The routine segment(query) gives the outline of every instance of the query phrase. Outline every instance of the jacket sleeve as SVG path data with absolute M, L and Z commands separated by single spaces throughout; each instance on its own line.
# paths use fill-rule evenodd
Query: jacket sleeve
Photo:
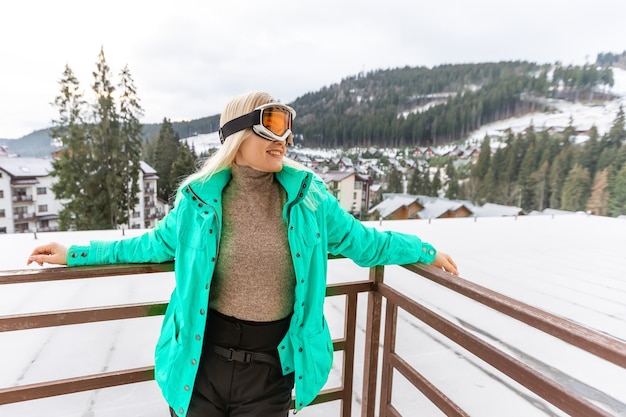
M 406 264 L 418 262 L 429 264 L 434 261 L 436 254 L 435 248 L 428 243 L 424 242 L 417 236 L 393 231 L 381 231 L 364 225 L 341 207 L 335 197 L 329 194 L 325 201 L 325 212 L 328 235 L 328 248 L 330 253 L 336 255 L 340 254 L 351 259 L 360 266 L 367 267 L 378 265 Z
M 82 246 L 72 245 L 68 250 L 67 266 L 74 266 L 123 263 L 145 263 L 154 262 L 159 263 L 173 260 L 177 245 L 176 232 L 177 206 L 160 220 L 154 228 L 140 236 L 114 241 L 91 241 L 88 246 Z

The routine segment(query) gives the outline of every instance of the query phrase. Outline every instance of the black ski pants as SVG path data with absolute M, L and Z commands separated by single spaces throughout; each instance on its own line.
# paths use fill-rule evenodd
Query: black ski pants
M 255 322 L 239 320 L 212 310 L 208 313 L 203 350 L 187 416 L 194 417 L 287 417 L 289 412 L 294 381 L 293 373 L 283 376 L 276 348 L 286 333 L 291 317 L 272 322 Z M 176 416 L 173 409 L 169 409 L 172 417 Z

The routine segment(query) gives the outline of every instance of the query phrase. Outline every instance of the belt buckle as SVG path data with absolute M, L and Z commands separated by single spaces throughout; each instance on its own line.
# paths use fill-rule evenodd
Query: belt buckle
M 253 358 L 253 352 L 242 350 L 236 350 L 232 348 L 229 348 L 228 351 L 229 352 L 227 358 L 230 361 L 235 361 L 239 362 L 248 363 L 252 362 Z

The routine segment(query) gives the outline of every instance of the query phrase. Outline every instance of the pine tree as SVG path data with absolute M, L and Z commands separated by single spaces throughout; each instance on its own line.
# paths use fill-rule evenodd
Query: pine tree
M 158 132 L 155 132 L 149 137 L 143 141 L 142 150 L 141 155 L 142 153 L 142 159 L 149 165 L 153 167 L 155 166 L 156 143 L 158 139 Z
M 133 209 L 139 202 L 138 194 L 140 190 L 139 177 L 141 153 L 143 145 L 142 134 L 142 124 L 138 121 L 143 114 L 136 87 L 127 65 L 121 72 L 119 85 L 120 91 L 119 116 L 120 124 L 121 153 L 123 157 L 120 163 L 122 185 L 126 184 L 126 188 L 121 189 L 121 197 L 118 203 L 118 224 L 128 223 Z
M 570 116 L 568 125 L 563 131 L 563 142 L 569 144 L 573 141 L 576 135 L 576 130 L 574 126 L 573 125 L 573 118 L 574 117 Z
M 387 183 L 386 192 L 389 193 L 403 193 L 402 174 L 400 171 L 392 167 L 389 171 L 387 179 Z
M 457 172 L 455 168 L 452 160 L 448 162 L 446 169 L 446 175 L 448 179 L 447 183 L 447 187 L 445 197 L 451 199 L 457 199 L 459 195 L 460 191 L 459 181 Z
M 515 136 L 511 133 L 507 140 L 507 144 L 505 148 L 504 163 L 504 171 L 502 175 L 504 182 L 511 184 L 516 184 L 522 159 L 524 155 L 523 141 L 521 136 Z
M 620 149 L 626 138 L 625 123 L 625 118 L 623 109 L 621 106 L 617 115 L 608 133 L 604 134 L 599 144 L 600 152 L 597 162 L 597 171 L 611 166 L 618 171 L 621 169 L 621 165 L 616 161 L 618 150 Z
M 80 84 L 70 67 L 66 65 L 62 78 L 59 82 L 60 88 L 60 94 L 55 98 L 54 103 L 59 113 L 59 120 L 53 120 L 51 135 L 53 140 L 59 142 L 62 147 L 59 157 L 52 162 L 53 169 L 50 175 L 57 177 L 57 181 L 53 184 L 52 189 L 57 199 L 63 201 L 63 207 L 59 214 L 59 225 L 62 230 L 79 230 L 87 228 L 89 220 L 84 215 L 90 203 L 90 197 L 84 193 L 84 179 L 89 176 L 92 169 L 91 148 L 84 120 L 86 103 L 80 90 Z
M 431 169 L 427 166 L 423 171 L 423 176 L 422 180 L 423 188 L 421 194 L 426 195 L 432 195 L 432 181 L 430 177 L 430 175 Z
M 439 197 L 439 192 L 442 186 L 441 176 L 440 169 L 437 169 L 437 170 L 434 175 L 433 178 L 431 185 L 431 191 L 430 195 L 435 197 Z
M 491 163 L 491 140 L 486 134 L 480 146 L 480 153 L 470 173 L 470 178 L 477 186 L 475 199 L 482 202 L 486 200 L 491 190 L 492 184 L 487 182 L 493 178 L 489 177 L 488 176 Z
M 167 118 L 164 118 L 156 141 L 156 145 L 154 163 L 154 168 L 157 172 L 159 176 L 158 189 L 157 193 L 158 197 L 166 201 L 170 201 L 174 197 L 175 183 L 171 175 L 172 164 L 177 157 L 179 152 L 179 135 L 175 132 L 171 123 Z
M 170 174 L 174 186 L 174 190 L 176 189 L 178 184 L 185 178 L 195 172 L 197 168 L 198 160 L 194 150 L 190 148 L 187 142 L 183 141 L 179 147 L 179 152 L 176 160 L 173 162 Z
M 126 193 L 127 184 L 122 176 L 128 162 L 123 152 L 119 118 L 114 99 L 115 88 L 112 82 L 111 71 L 106 61 L 102 48 L 96 63 L 96 69 L 93 73 L 94 81 L 92 87 L 96 100 L 93 106 L 93 113 L 90 131 L 94 146 L 93 151 L 95 170 L 90 177 L 88 184 L 89 195 L 94 197 L 91 215 L 93 229 L 111 229 L 127 221 L 124 217 L 128 212 L 122 212 L 119 208 Z
M 602 149 L 599 154 L 596 166 L 596 170 L 601 170 L 615 165 L 615 160 L 616 154 L 615 149 L 611 147 L 605 145 L 609 142 L 608 139 L 608 135 L 605 134 L 600 142 L 600 145 Z
M 564 147 L 561 151 L 555 158 L 551 167 L 549 176 L 550 194 L 550 200 L 549 207 L 555 208 L 557 209 L 562 207 L 562 193 L 564 184 L 570 169 L 571 156 L 570 147 Z
M 562 201 L 561 205 L 562 209 L 572 211 L 580 211 L 585 210 L 587 201 L 588 200 L 591 188 L 591 182 L 588 170 L 577 164 L 570 171 L 564 183 L 561 197 Z
M 594 125 L 590 130 L 589 139 L 583 144 L 579 159 L 581 165 L 585 168 L 589 169 L 590 175 L 594 176 L 596 172 L 596 168 L 600 154 L 601 149 L 600 144 L 598 140 L 599 137 L 597 129 Z
M 608 213 L 609 194 L 608 167 L 603 170 L 598 172 L 595 176 L 591 192 L 591 195 L 587 203 L 586 209 L 593 214 L 601 216 L 606 216 Z
M 480 149 L 480 153 L 475 165 L 473 167 L 470 176 L 480 181 L 485 177 L 489 169 L 491 158 L 491 151 L 490 140 L 489 136 L 485 136 L 482 142 Z
M 546 208 L 549 201 L 549 190 L 548 181 L 549 165 L 548 161 L 544 161 L 537 171 L 531 174 L 529 186 L 532 188 L 532 194 L 534 198 L 532 204 L 534 204 L 528 208 L 534 208 L 541 211 Z
M 534 144 L 530 143 L 528 149 L 526 149 L 524 158 L 520 166 L 520 170 L 517 183 L 519 187 L 521 195 L 520 196 L 520 205 L 524 210 L 528 210 L 535 206 L 535 202 L 534 189 L 532 185 L 531 176 L 535 170 L 536 160 L 534 148 Z
M 407 187 L 407 193 L 413 195 L 418 195 L 423 194 L 424 189 L 423 180 L 423 175 L 418 165 L 412 171 Z
M 495 152 L 492 158 L 488 173 L 482 181 L 480 187 L 484 189 L 481 193 L 484 197 L 483 203 L 488 201 L 495 203 L 504 204 L 507 200 L 509 183 L 504 179 L 505 168 L 506 148 L 502 147 Z
M 142 127 L 138 120 L 142 113 L 130 72 L 125 68 L 121 75 L 122 79 L 120 86 L 122 93 L 119 113 L 115 101 L 115 88 L 111 80 L 111 73 L 102 49 L 97 59 L 92 88 L 95 98 L 89 119 L 84 114 L 86 104 L 78 88 L 78 82 L 68 66 L 61 81 L 61 95 L 55 100 L 60 116 L 53 131 L 53 137 L 62 142 L 64 148 L 59 159 L 53 162 L 54 174 L 60 178 L 53 188 L 58 199 L 68 200 L 60 214 L 60 226 L 64 229 L 89 230 L 114 228 L 128 221 L 130 210 L 138 203 L 140 155 L 142 144 Z
M 608 204 L 608 215 L 615 217 L 622 215 L 626 215 L 626 164 L 624 164 L 615 177 L 612 184 Z
M 615 154 L 615 156 L 610 167 L 614 172 L 616 172 L 620 170 L 622 166 L 626 163 L 626 143 L 622 144 Z
M 624 109 L 620 106 L 619 110 L 613 123 L 608 133 L 608 136 L 610 141 L 611 147 L 617 148 L 622 145 L 626 139 L 626 123 Z

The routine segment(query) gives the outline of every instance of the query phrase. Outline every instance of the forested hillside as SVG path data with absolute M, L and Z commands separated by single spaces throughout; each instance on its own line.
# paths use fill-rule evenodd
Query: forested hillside
M 609 98 L 598 92 L 598 87 L 609 87 L 613 85 L 612 70 L 591 64 L 580 67 L 564 67 L 560 65 L 539 65 L 527 62 L 490 63 L 457 65 L 444 65 L 430 69 L 424 67 L 381 70 L 344 79 L 340 83 L 300 97 L 292 104 L 299 111 L 293 127 L 305 147 L 392 147 L 438 145 L 461 139 L 484 124 L 534 111 L 547 111 L 544 98 L 557 97 L 581 101 Z
M 626 125 L 624 111 L 620 109 L 610 130 L 600 136 L 594 126 L 589 133 L 589 139 L 579 146 L 573 144 L 570 139 L 575 137 L 575 129 L 570 125 L 562 132 L 552 134 L 546 130 L 537 132 L 532 125 L 524 132 L 517 134 L 510 133 L 505 140 L 506 146 L 499 146 L 494 152 L 489 136 L 483 140 L 480 155 L 460 188 L 459 195 L 478 203 L 488 202 L 518 206 L 527 211 L 549 208 L 573 211 L 586 211 L 598 215 L 618 216 L 626 214 Z

